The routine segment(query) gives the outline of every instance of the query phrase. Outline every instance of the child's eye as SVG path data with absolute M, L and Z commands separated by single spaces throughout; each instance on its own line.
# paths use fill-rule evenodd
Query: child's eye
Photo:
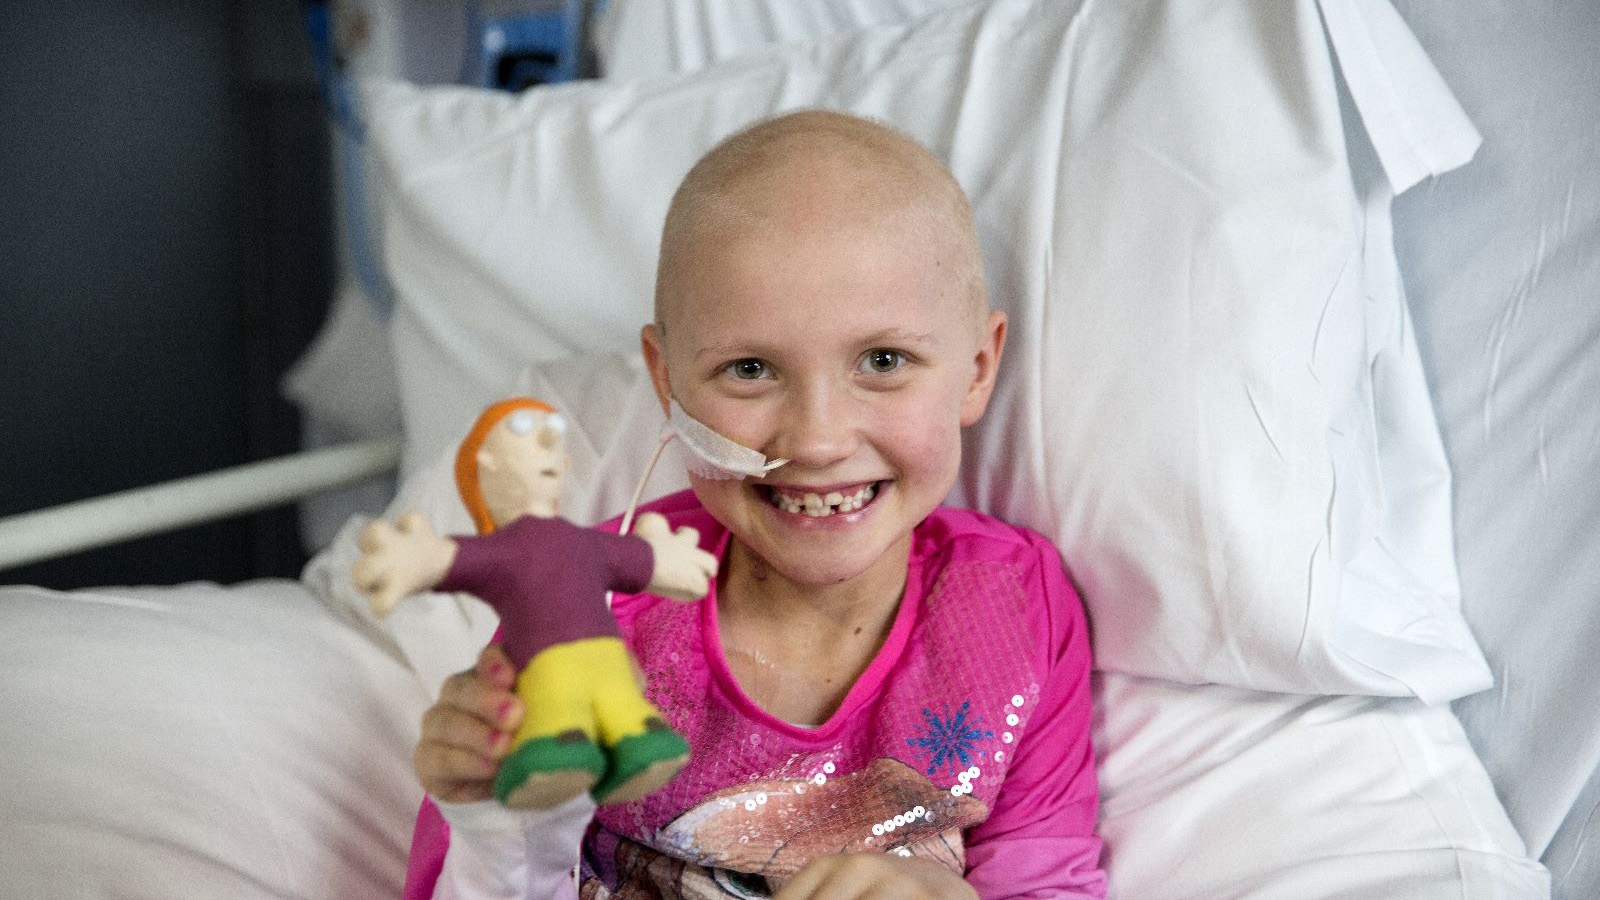
M 900 351 L 879 348 L 868 351 L 861 364 L 864 370 L 880 374 L 892 372 L 904 365 L 906 361 L 905 357 Z
M 770 377 L 770 369 L 764 361 L 754 358 L 745 358 L 730 363 L 723 369 L 736 378 L 743 380 L 755 380 Z

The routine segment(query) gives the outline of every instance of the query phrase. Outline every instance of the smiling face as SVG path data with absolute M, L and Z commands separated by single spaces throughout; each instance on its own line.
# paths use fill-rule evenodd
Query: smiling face
M 659 394 L 675 396 L 690 415 L 765 456 L 791 460 L 761 480 L 725 481 L 691 478 L 697 497 L 736 537 L 734 564 L 745 550 L 797 585 L 838 585 L 866 575 L 903 574 L 911 532 L 947 495 L 960 465 L 960 428 L 977 420 L 987 403 L 1004 338 L 1004 317 L 984 310 L 964 255 L 976 250 L 941 236 L 940 209 L 923 198 L 918 174 L 900 166 L 904 145 L 837 147 L 838 138 L 825 133 L 776 155 L 726 189 L 709 221 L 673 232 L 671 220 L 663 247 L 659 326 L 646 327 L 643 343 Z M 884 191 L 896 178 L 907 183 L 903 190 Z

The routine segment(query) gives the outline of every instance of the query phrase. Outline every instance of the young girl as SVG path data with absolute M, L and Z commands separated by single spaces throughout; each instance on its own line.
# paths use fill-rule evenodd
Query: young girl
M 914 142 L 878 125 L 834 113 L 804 112 L 764 122 L 724 142 L 692 169 L 674 198 L 663 233 L 654 323 L 643 328 L 643 348 L 657 394 L 729 438 L 785 463 L 758 480 L 691 479 L 693 489 L 650 505 L 675 527 L 692 526 L 721 567 L 706 599 L 686 605 L 648 594 L 615 597 L 613 608 L 622 636 L 641 662 L 647 695 L 693 748 L 689 763 L 666 787 L 635 801 L 596 808 L 586 795 L 551 810 L 508 811 L 485 799 L 521 716 L 506 658 L 491 646 L 474 669 L 451 678 L 425 721 L 414 764 L 431 798 L 420 817 L 406 896 L 573 896 L 569 867 L 580 862 L 582 898 L 776 897 L 782 900 L 1101 897 L 1086 622 L 1054 548 L 1039 536 L 972 512 L 940 508 L 960 465 L 961 431 L 985 411 L 1005 343 L 1005 315 L 988 309 L 970 209 L 948 170 Z

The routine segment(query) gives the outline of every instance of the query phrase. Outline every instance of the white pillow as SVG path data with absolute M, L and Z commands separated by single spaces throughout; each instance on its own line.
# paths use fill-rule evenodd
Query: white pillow
M 1187 686 L 1105 673 L 1095 682 L 1096 744 L 1101 801 L 1101 825 L 1112 900 L 1372 900 L 1549 900 L 1551 878 L 1526 852 L 1471 745 L 1448 708 L 1408 698 L 1320 697 L 1243 691 L 1220 685 Z
M 811 42 L 866 26 L 905 22 L 935 10 L 973 0 L 810 0 L 801 4 L 788 0 L 609 0 L 595 23 L 593 42 L 603 75 L 610 79 L 642 78 L 697 69 L 770 44 Z
M 67 593 L 23 586 L 0 588 L 0 755 L 5 761 L 0 787 L 0 896 L 159 898 L 175 900 L 328 900 L 399 895 L 416 807 L 422 795 L 409 760 L 429 697 L 396 654 L 330 611 L 299 584 L 275 579 L 228 587 L 200 583 L 168 588 L 105 588 Z
M 1011 342 L 991 413 L 972 435 L 957 499 L 1049 535 L 1062 547 L 1089 604 L 1100 666 L 1132 674 L 1305 693 L 1413 694 L 1434 703 L 1486 687 L 1490 674 L 1460 615 L 1449 520 L 1449 477 L 1407 321 L 1388 237 L 1389 182 L 1405 184 L 1398 147 L 1442 170 L 1469 158 L 1476 140 L 1446 91 L 1429 81 L 1389 82 L 1364 68 L 1357 103 L 1369 127 L 1399 129 L 1414 108 L 1457 127 L 1403 140 L 1386 131 L 1383 173 L 1357 124 L 1341 116 L 1337 76 L 1316 2 L 1086 4 L 1000 0 L 938 12 L 904 28 L 878 28 L 803 48 L 779 48 L 683 77 L 508 95 L 380 84 L 369 91 L 374 146 L 392 178 L 385 249 L 400 300 L 394 330 L 413 469 L 449 443 L 527 360 L 561 350 L 630 348 L 649 313 L 659 224 L 681 174 L 715 141 L 753 120 L 798 106 L 825 106 L 888 119 L 945 157 L 973 199 L 994 301 L 1012 315 Z M 1351 0 L 1322 4 L 1384 39 L 1372 53 L 1341 52 L 1342 63 L 1381 70 L 1387 46 L 1415 47 L 1402 23 Z M 1398 95 L 1392 118 L 1367 115 L 1371 96 Z

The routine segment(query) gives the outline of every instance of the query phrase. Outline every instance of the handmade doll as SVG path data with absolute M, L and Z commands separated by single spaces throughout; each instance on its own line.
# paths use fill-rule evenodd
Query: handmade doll
M 494 783 L 495 797 L 512 808 L 549 808 L 588 790 L 599 803 L 620 803 L 637 799 L 665 784 L 688 759 L 689 747 L 643 696 L 633 662 L 606 604 L 606 592 L 649 592 L 685 601 L 705 597 L 717 560 L 698 547 L 698 535 L 691 527 L 672 532 L 659 514 L 640 515 L 632 534 L 615 534 L 579 527 L 557 516 L 557 504 L 567 464 L 564 418 L 540 401 L 516 397 L 490 406 L 479 418 L 458 451 L 455 472 L 459 492 L 478 529 L 477 537 L 440 537 L 419 513 L 407 513 L 393 527 L 381 520 L 368 525 L 359 538 L 363 554 L 351 573 L 355 586 L 368 596 L 375 615 L 386 615 L 401 598 L 420 591 L 469 592 L 499 612 L 504 651 L 519 671 L 515 690 L 525 706 L 525 716 Z

